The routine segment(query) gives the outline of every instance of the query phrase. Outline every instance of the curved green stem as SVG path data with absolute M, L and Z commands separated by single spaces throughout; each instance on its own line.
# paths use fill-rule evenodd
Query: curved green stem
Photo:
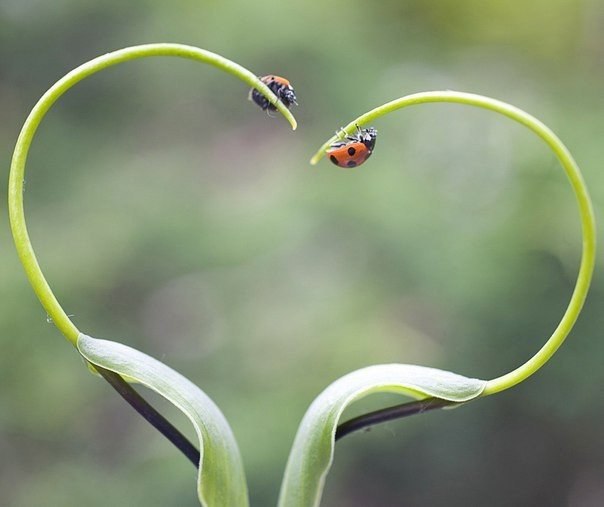
M 388 113 L 409 106 L 427 103 L 443 102 L 464 104 L 490 110 L 508 117 L 527 127 L 543 140 L 555 154 L 567 175 L 575 195 L 579 209 L 582 228 L 582 238 L 583 248 L 578 278 L 568 306 L 560 322 L 549 339 L 535 355 L 522 365 L 509 373 L 489 381 L 482 396 L 490 395 L 507 389 L 521 382 L 534 373 L 548 361 L 565 340 L 577 319 L 586 298 L 594 269 L 596 232 L 594 215 L 589 195 L 579 168 L 568 150 L 556 135 L 543 123 L 520 109 L 506 103 L 480 95 L 451 91 L 437 91 L 412 94 L 387 103 L 364 114 L 351 122 L 341 131 L 326 142 L 311 159 L 311 164 L 316 164 L 333 142 L 353 133 L 357 124 L 361 126 L 371 122 Z
M 195 60 L 212 65 L 240 79 L 249 86 L 258 90 L 284 115 L 295 131 L 297 124 L 291 113 L 268 87 L 254 74 L 240 65 L 209 51 L 186 45 L 167 43 L 159 43 L 129 47 L 100 56 L 74 69 L 53 85 L 40 99 L 29 114 L 21 131 L 14 151 L 9 178 L 9 210 L 11 227 L 18 254 L 35 292 L 52 321 L 70 342 L 75 346 L 79 332 L 59 304 L 41 270 L 32 247 L 26 227 L 23 205 L 23 188 L 25 167 L 28 151 L 35 133 L 40 123 L 53 104 L 70 88 L 85 78 L 108 67 L 132 60 L 154 56 L 173 56 Z

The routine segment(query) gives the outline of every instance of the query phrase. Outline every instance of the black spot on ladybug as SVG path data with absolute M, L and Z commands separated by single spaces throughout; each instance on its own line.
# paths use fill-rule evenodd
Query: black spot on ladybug
M 350 167 L 356 167 L 357 165 L 357 163 L 356 162 L 351 160 L 352 161 L 348 161 L 347 166 Z
M 338 163 L 338 162 L 337 158 L 333 155 L 332 156 L 331 154 L 330 159 L 332 162 L 333 163 L 337 165 Z
M 356 153 L 356 149 L 354 147 L 350 147 L 349 149 L 348 147 L 348 151 L 347 149 L 349 155 L 352 156 Z

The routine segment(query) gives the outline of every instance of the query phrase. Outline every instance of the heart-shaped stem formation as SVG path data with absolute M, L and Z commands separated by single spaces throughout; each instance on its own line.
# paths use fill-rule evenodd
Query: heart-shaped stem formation
M 311 159 L 311 164 L 316 165 L 333 143 L 350 135 L 361 126 L 369 124 L 385 114 L 410 106 L 429 103 L 458 103 L 492 111 L 512 119 L 528 128 L 544 141 L 554 153 L 565 171 L 575 195 L 579 210 L 582 229 L 582 256 L 576 284 L 567 308 L 560 322 L 549 339 L 534 356 L 513 371 L 488 381 L 485 389 L 481 396 L 487 396 L 510 388 L 526 379 L 543 366 L 553 355 L 562 344 L 570 332 L 578 317 L 585 301 L 591 281 L 595 262 L 596 229 L 592 204 L 582 175 L 570 152 L 556 135 L 542 122 L 519 108 L 498 100 L 475 94 L 452 91 L 434 91 L 417 93 L 394 100 L 376 108 L 354 119 L 323 144 Z M 395 418 L 396 406 L 391 413 L 380 411 L 370 413 L 355 419 L 355 427 L 358 429 Z M 402 417 L 409 415 L 409 409 L 401 409 Z M 342 427 L 349 423 L 343 423 Z
M 211 65 L 236 77 L 263 95 L 275 109 L 282 113 L 295 130 L 297 126 L 296 121 L 289 110 L 260 78 L 248 70 L 232 61 L 214 53 L 198 48 L 181 44 L 159 43 L 129 47 L 100 56 L 74 69 L 54 84 L 39 100 L 30 113 L 21 131 L 14 151 L 9 178 L 9 210 L 11 227 L 17 251 L 28 278 L 35 292 L 46 311 L 49 319 L 75 347 L 80 332 L 58 302 L 43 274 L 33 249 L 26 226 L 23 201 L 25 168 L 28 152 L 37 129 L 46 114 L 55 102 L 68 90 L 83 79 L 109 67 L 133 60 L 155 56 L 170 56 L 190 59 Z M 199 458 L 199 453 L 187 439 L 156 411 L 118 375 L 107 371 L 100 373 L 129 403 L 197 465 Z

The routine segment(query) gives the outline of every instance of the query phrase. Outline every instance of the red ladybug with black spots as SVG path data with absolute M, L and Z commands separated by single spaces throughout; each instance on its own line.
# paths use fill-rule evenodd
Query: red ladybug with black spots
M 330 148 L 326 152 L 331 162 L 340 167 L 351 168 L 359 166 L 365 162 L 371 155 L 374 149 L 377 136 L 377 130 L 372 127 L 365 129 L 361 129 L 357 124 L 357 134 L 348 136 L 344 139 L 333 143 Z
M 268 86 L 271 91 L 276 95 L 285 106 L 289 109 L 293 103 L 297 105 L 297 99 L 293 88 L 288 80 L 282 77 L 274 75 L 269 75 L 260 77 L 261 81 Z M 250 90 L 249 99 L 256 103 L 262 110 L 276 111 L 277 109 L 264 95 L 254 88 Z

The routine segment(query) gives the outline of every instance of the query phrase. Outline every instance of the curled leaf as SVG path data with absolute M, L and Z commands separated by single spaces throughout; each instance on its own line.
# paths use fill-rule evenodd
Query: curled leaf
M 245 507 L 249 505 L 246 482 L 241 457 L 231 429 L 221 411 L 207 395 L 185 377 L 154 358 L 132 348 L 115 342 L 93 338 L 80 333 L 77 342 L 77 348 L 85 359 L 94 365 L 107 369 L 150 388 L 168 400 L 183 412 L 193 424 L 199 441 L 200 457 L 197 485 L 198 498 L 204 507 Z
M 397 393 L 419 399 L 433 397 L 460 403 L 469 401 L 479 396 L 483 391 L 487 381 L 468 378 L 446 371 L 420 366 L 400 364 L 390 364 L 372 366 L 355 371 L 335 381 L 316 398 L 306 413 L 299 427 L 288 461 L 280 493 L 279 507 L 315 507 L 319 505 L 326 477 L 333 461 L 336 428 L 343 412 L 350 404 L 372 393 L 384 392 Z

